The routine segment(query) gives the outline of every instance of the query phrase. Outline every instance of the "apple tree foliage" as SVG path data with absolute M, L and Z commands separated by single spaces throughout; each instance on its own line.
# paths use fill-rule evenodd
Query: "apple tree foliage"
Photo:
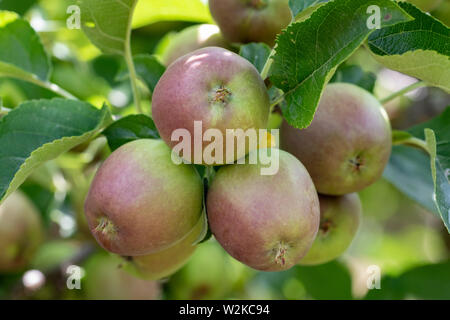
M 331 81 L 352 82 L 372 92 L 376 80 L 375 75 L 364 71 L 357 66 L 347 65 L 346 61 L 363 45 L 377 62 L 386 67 L 422 80 L 426 85 L 440 88 L 450 94 L 450 30 L 445 24 L 408 3 L 389 0 L 350 0 L 316 1 L 289 0 L 294 20 L 279 36 L 273 49 L 264 44 L 252 43 L 241 46 L 240 54 L 251 62 L 273 86 L 270 91 L 273 104 L 280 104 L 283 116 L 290 124 L 300 129 L 309 127 L 325 86 Z M 113 117 L 106 102 L 102 108 L 97 108 L 51 82 L 52 63 L 39 35 L 27 21 L 13 11 L 0 11 L 0 76 L 28 82 L 52 92 L 57 98 L 26 101 L 0 118 L 0 202 L 18 188 L 38 166 L 99 135 L 105 135 L 112 150 L 125 143 L 140 138 L 159 138 L 158 133 L 151 117 L 143 114 L 126 116 L 119 119 Z M 204 7 L 195 9 L 188 6 L 202 6 L 198 1 L 166 1 L 162 2 L 130 0 L 81 0 L 81 27 L 91 42 L 104 53 L 120 56 L 126 64 L 117 73 L 117 78 L 128 79 L 131 84 L 135 106 L 142 111 L 141 90 L 151 93 L 165 69 L 153 55 L 133 55 L 131 45 L 132 29 L 151 23 L 159 15 L 166 15 L 187 21 L 212 22 Z M 436 118 L 402 132 L 395 131 L 393 137 L 394 146 L 390 162 L 383 176 L 409 197 L 441 217 L 450 232 L 450 107 L 442 113 Z M 367 22 L 373 13 L 367 9 L 371 5 L 380 9 L 379 28 L 369 28 Z M 28 8 L 16 8 L 21 13 Z

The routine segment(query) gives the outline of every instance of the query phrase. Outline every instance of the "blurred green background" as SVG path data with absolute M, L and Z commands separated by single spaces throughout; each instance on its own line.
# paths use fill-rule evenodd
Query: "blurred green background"
M 21 186 L 21 191 L 29 197 L 41 214 L 45 225 L 44 241 L 26 269 L 16 273 L 0 273 L 0 299 L 416 299 L 450 299 L 450 237 L 439 218 L 405 197 L 386 181 L 382 180 L 360 193 L 364 211 L 363 222 L 356 238 L 347 252 L 337 260 L 327 264 L 313 267 L 296 267 L 286 272 L 272 273 L 257 272 L 234 260 L 212 239 L 200 246 L 186 266 L 170 278 L 155 282 L 139 280 L 121 270 L 119 261 L 99 248 L 88 231 L 83 216 L 83 203 L 91 179 L 100 162 L 110 153 L 104 138 L 98 138 L 42 166 Z M 118 76 L 125 67 L 121 57 L 103 55 L 90 43 L 81 30 L 66 29 L 67 8 L 76 2 L 68 0 L 5 0 L 0 2 L 0 9 L 14 10 L 24 16 L 39 33 L 54 65 L 51 81 L 98 107 L 106 100 L 110 102 L 116 115 L 125 115 L 133 112 L 131 89 L 128 80 Z M 132 48 L 133 54 L 146 53 L 161 55 L 176 33 L 191 25 L 213 22 L 204 0 L 140 0 L 133 23 Z M 395 129 L 404 129 L 438 115 L 450 102 L 449 96 L 439 89 L 422 88 L 389 103 L 386 108 Z M 378 97 L 384 97 L 410 84 L 414 79 L 380 67 L 362 47 L 352 56 L 346 65 L 357 65 L 376 76 L 374 91 Z M 23 81 L 1 78 L 0 93 L 4 107 L 13 109 L 24 100 L 53 97 L 53 93 Z M 81 265 L 82 269 L 81 290 L 69 290 L 66 285 L 65 270 L 69 264 Z M 432 14 L 448 24 L 450 17 L 450 1 L 443 1 L 433 8 Z M 373 275 L 371 266 L 377 266 L 381 271 L 381 289 L 368 290 L 368 283 Z M 150 110 L 150 98 L 145 105 Z

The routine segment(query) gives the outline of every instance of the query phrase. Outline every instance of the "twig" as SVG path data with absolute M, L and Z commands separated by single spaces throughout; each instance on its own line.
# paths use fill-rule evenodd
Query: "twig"
M 137 83 L 137 76 L 135 66 L 133 60 L 130 41 L 131 41 L 131 23 L 132 19 L 129 19 L 129 23 L 128 30 L 125 43 L 125 59 L 130 75 L 130 80 L 133 93 L 134 102 L 136 109 L 138 113 L 143 113 L 139 91 Z M 136 5 L 137 1 L 133 4 Z M 133 6 L 132 10 L 133 12 L 134 8 Z

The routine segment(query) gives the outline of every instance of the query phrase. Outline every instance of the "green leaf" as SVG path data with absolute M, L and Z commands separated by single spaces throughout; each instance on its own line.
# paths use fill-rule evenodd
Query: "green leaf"
M 101 55 L 90 61 L 91 66 L 96 75 L 103 78 L 109 83 L 112 88 L 117 84 L 117 80 L 116 78 L 121 69 L 122 65 L 124 63 L 122 57 L 114 55 Z
M 446 300 L 450 299 L 450 291 L 448 288 L 450 281 L 450 260 L 445 262 L 417 267 L 409 270 L 397 277 L 383 277 L 381 280 L 381 289 L 374 290 L 370 290 L 364 299 L 370 300 L 393 299 L 433 299 Z
M 441 115 L 425 123 L 419 125 L 412 128 L 409 132 L 419 139 L 424 139 L 427 143 L 431 159 L 431 172 L 434 184 L 435 204 L 440 215 L 450 234 L 450 107 L 448 107 Z
M 340 82 L 351 83 L 363 88 L 369 92 L 373 92 L 375 85 L 376 79 L 376 75 L 371 72 L 366 72 L 360 67 L 356 65 L 346 65 L 338 68 L 336 72 L 330 82 Z
M 158 139 L 160 138 L 156 127 L 153 121 L 150 117 L 143 115 L 130 115 L 119 120 L 115 122 L 105 129 L 103 133 L 106 137 L 111 150 L 113 151 L 125 144 L 132 141 L 140 139 Z
M 50 210 L 51 210 L 54 200 L 55 194 L 54 192 L 36 183 L 24 183 L 20 188 L 21 191 L 25 193 L 38 209 L 41 214 L 42 214 L 45 225 L 48 226 L 51 224 Z
M 138 55 L 133 58 L 136 70 L 137 75 L 142 79 L 147 86 L 152 93 L 156 85 L 163 74 L 166 68 L 159 62 L 155 56 L 150 55 L 146 54 L 141 54 L 143 55 Z
M 370 16 L 366 13 L 369 6 L 376 5 L 380 7 L 382 19 L 381 26 L 385 27 L 411 19 L 396 3 L 388 0 L 334 0 L 323 5 L 314 12 L 309 19 L 290 25 L 278 38 L 271 79 L 276 86 L 284 91 L 286 103 L 282 109 L 284 117 L 293 126 L 301 129 L 307 127 L 312 120 L 323 90 L 338 66 L 348 58 L 366 39 L 374 30 L 367 28 L 367 22 Z
M 450 70 L 450 29 L 441 22 L 430 15 L 423 12 L 409 3 L 401 2 L 398 4 L 416 20 L 403 23 L 376 31 L 368 38 L 368 44 L 371 52 L 377 61 L 389 68 L 420 79 L 433 86 L 439 87 L 450 93 L 450 73 L 443 70 Z
M 416 202 L 431 212 L 438 214 L 433 198 L 433 193 L 434 187 L 431 173 L 429 156 L 422 150 L 405 146 L 393 146 L 392 153 L 389 162 L 383 174 L 383 177 L 412 200 Z
M 90 40 L 95 45 L 105 53 L 124 55 L 129 44 L 131 32 L 131 23 L 134 9 L 138 0 L 80 0 L 80 8 L 82 13 L 82 26 L 83 30 Z
M 434 186 L 434 198 L 440 215 L 449 233 L 450 233 L 450 180 L 450 166 L 448 166 L 441 161 L 437 154 L 437 146 L 436 137 L 434 131 L 430 129 L 425 129 L 426 141 L 430 151 L 431 170 Z M 450 141 L 445 142 L 450 146 Z M 449 159 L 450 157 L 445 157 Z M 450 155 L 450 153 L 446 154 Z
M 1 0 L 0 3 L 0 10 L 5 10 L 17 12 L 18 14 L 22 15 L 28 11 L 37 1 L 35 0 L 23 0 L 17 1 L 19 0 Z
M 315 6 L 323 4 L 330 1 L 331 0 L 289 0 L 289 5 L 293 16 L 297 18 L 298 15 L 308 9 Z
M 333 261 L 326 264 L 315 266 L 302 266 L 296 267 L 297 278 L 302 282 L 305 287 L 308 294 L 312 296 L 312 298 L 320 300 L 325 299 L 327 300 L 332 299 L 334 300 L 339 299 L 352 299 L 352 283 L 350 274 L 347 268 L 342 264 L 336 261 Z
M 0 178 L 0 202 L 20 186 L 31 173 L 36 168 L 44 162 L 55 158 L 61 154 L 88 140 L 100 132 L 100 130 L 110 122 L 110 114 L 108 108 L 104 107 L 100 110 L 87 103 L 73 100 L 54 99 L 52 100 L 39 100 L 26 102 L 11 111 L 0 120 Z
M 253 64 L 260 73 L 263 69 L 269 57 L 271 52 L 271 48 L 267 45 L 263 43 L 252 43 L 241 46 L 240 55 L 246 59 Z
M 399 133 L 398 136 L 403 135 L 397 139 L 399 143 L 407 144 L 425 149 L 429 154 L 428 156 L 423 150 L 410 148 L 403 146 L 398 146 L 394 147 L 389 164 L 384 173 L 384 177 L 412 199 L 416 201 L 431 211 L 439 214 L 450 233 L 450 183 L 449 179 L 450 175 L 450 106 L 441 115 L 429 121 L 411 128 L 405 133 Z
M 44 81 L 48 80 L 51 67 L 49 59 L 37 34 L 33 29 L 28 22 L 20 18 L 14 13 L 6 11 L 0 11 L 0 48 L 4 48 L 0 52 L 0 76 L 8 76 L 21 79 L 30 78 L 37 78 Z
M 200 0 L 140 0 L 137 5 L 136 12 L 133 18 L 133 22 L 132 24 L 133 28 L 138 28 L 160 21 L 186 21 L 204 23 L 212 23 L 213 21 L 208 8 L 204 1 Z

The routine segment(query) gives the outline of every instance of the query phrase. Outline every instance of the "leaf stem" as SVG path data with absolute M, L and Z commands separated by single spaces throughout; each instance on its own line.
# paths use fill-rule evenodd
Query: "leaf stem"
M 275 106 L 281 103 L 285 98 L 285 94 L 283 94 L 280 96 L 275 100 L 271 103 L 270 108 L 270 113 L 272 113 L 274 108 L 275 108 Z
M 36 77 L 29 77 L 11 76 L 14 78 L 28 82 L 29 82 L 46 89 L 55 93 L 64 98 L 74 100 L 79 100 L 79 99 L 64 89 L 53 83 L 48 81 L 43 81 Z
M 268 77 L 270 69 L 273 63 L 273 61 L 272 57 L 274 56 L 275 52 L 275 47 L 271 52 L 268 58 L 267 59 L 262 71 L 261 72 L 261 76 L 264 81 L 267 77 Z
M 430 153 L 430 151 L 427 142 L 418 138 L 414 137 L 411 137 L 411 138 L 394 143 L 394 145 L 405 145 L 414 146 L 419 148 L 422 149 L 428 153 Z
M 41 86 L 63 97 L 68 99 L 75 100 L 79 100 L 79 99 L 67 91 L 55 84 L 50 82 L 42 82 L 42 84 Z
M 400 96 L 402 96 L 409 92 L 414 90 L 418 88 L 426 86 L 426 83 L 422 81 L 419 81 L 403 89 L 392 94 L 387 97 L 380 100 L 381 104 L 385 104 L 391 101 Z

